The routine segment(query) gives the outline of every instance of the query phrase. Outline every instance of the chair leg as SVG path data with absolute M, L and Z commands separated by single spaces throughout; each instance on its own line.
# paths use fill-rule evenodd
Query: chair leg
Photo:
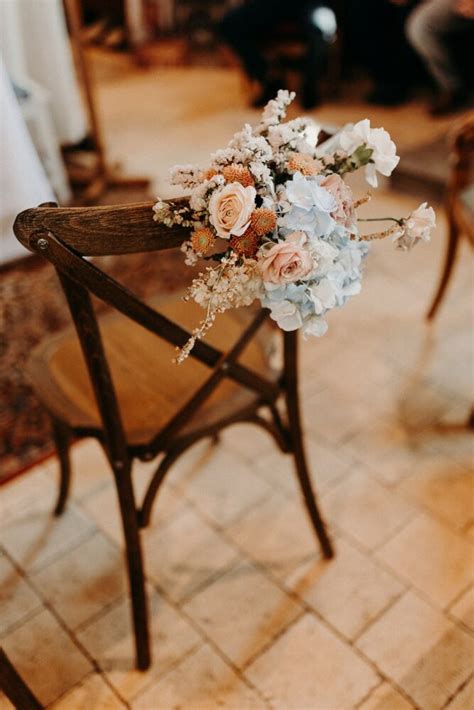
M 426 316 L 427 320 L 432 320 L 434 317 L 441 303 L 451 276 L 460 239 L 460 234 L 459 227 L 451 218 L 449 228 L 448 239 L 444 267 L 438 288 L 430 308 Z
M 288 407 L 290 426 L 290 433 L 292 445 L 292 449 L 295 465 L 297 475 L 309 516 L 321 546 L 322 551 L 325 558 L 330 559 L 334 556 L 334 551 L 318 506 L 315 492 L 314 492 L 308 469 L 301 428 L 298 415 L 295 415 L 293 410 Z
M 114 471 L 125 540 L 130 591 L 132 606 L 132 613 L 135 637 L 136 659 L 136 665 L 139 670 L 146 670 L 150 665 L 151 659 L 148 620 L 148 612 L 145 588 L 145 581 L 143 563 L 143 557 L 139 532 L 138 514 L 136 508 L 131 476 L 131 471 L 129 466 L 128 468 Z
M 42 710 L 43 707 L 18 673 L 9 660 L 4 651 L 0 647 L 0 689 L 16 708 L 23 710 Z
M 325 524 L 319 511 L 315 494 L 312 485 L 308 469 L 305 452 L 301 425 L 298 389 L 298 366 L 297 357 L 298 341 L 296 331 L 284 332 L 284 374 L 283 379 L 287 412 L 289 425 L 289 440 L 291 451 L 294 457 L 296 472 L 309 516 L 321 546 L 324 557 L 329 559 L 335 555 L 331 542 L 327 533 Z
M 146 492 L 141 508 L 137 511 L 139 527 L 144 528 L 149 525 L 153 505 L 159 489 L 169 469 L 183 451 L 180 446 L 175 450 L 169 451 L 163 458 L 153 476 Z
M 71 471 L 69 451 L 71 439 L 71 433 L 69 428 L 57 419 L 53 419 L 52 425 L 53 429 L 53 435 L 58 455 L 60 471 L 60 481 L 58 497 L 54 511 L 54 515 L 58 516 L 63 513 L 68 496 L 70 487 L 70 479 Z

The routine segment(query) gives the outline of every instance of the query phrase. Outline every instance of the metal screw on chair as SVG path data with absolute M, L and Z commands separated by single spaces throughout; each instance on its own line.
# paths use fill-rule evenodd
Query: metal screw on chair
M 228 362 L 224 362 L 222 365 L 221 369 L 224 371 L 227 371 L 229 368 L 229 364 Z
M 42 250 L 46 250 L 48 248 L 49 244 L 48 240 L 44 238 L 40 238 L 39 240 L 38 238 L 37 245 L 38 249 Z

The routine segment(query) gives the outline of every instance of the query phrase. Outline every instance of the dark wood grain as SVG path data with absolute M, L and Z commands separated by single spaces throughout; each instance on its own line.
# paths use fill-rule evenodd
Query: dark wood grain
M 18 239 L 27 249 L 32 250 L 30 239 L 35 233 L 51 231 L 57 238 L 82 255 L 87 256 L 113 255 L 154 251 L 178 247 L 188 237 L 190 229 L 178 226 L 170 227 L 154 222 L 153 202 L 143 202 L 128 205 L 116 206 L 82 207 L 61 208 L 48 205 L 26 210 L 19 214 L 14 223 L 14 232 Z M 188 198 L 181 198 L 173 203 L 186 204 Z

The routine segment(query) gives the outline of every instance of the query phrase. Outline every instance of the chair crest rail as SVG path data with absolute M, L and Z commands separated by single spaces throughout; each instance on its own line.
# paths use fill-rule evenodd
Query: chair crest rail
M 127 205 L 115 206 L 83 207 L 60 208 L 49 203 L 21 212 L 17 217 L 14 224 L 14 232 L 23 246 L 32 251 L 31 239 L 37 231 L 51 232 L 67 246 L 84 256 L 95 256 L 114 255 L 162 250 L 179 247 L 188 237 L 189 229 L 176 225 L 171 228 L 153 221 L 153 202 L 149 201 Z M 187 198 L 173 199 L 173 203 L 180 202 L 186 204 Z

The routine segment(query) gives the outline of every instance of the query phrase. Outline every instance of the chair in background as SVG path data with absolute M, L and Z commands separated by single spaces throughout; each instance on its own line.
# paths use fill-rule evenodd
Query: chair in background
M 222 428 L 237 422 L 249 422 L 265 428 L 274 438 L 282 451 L 292 454 L 306 507 L 326 559 L 334 554 L 315 499 L 304 452 L 298 396 L 297 333 L 282 332 L 284 357 L 282 371 L 277 373 L 269 366 L 268 344 L 275 340 L 263 331 L 269 324 L 267 310 L 239 309 L 221 315 L 205 341 L 197 341 L 189 359 L 179 367 L 172 362 L 176 346 L 183 346 L 189 335 L 187 328 L 198 323 L 203 312 L 199 307 L 176 298 L 164 301 L 159 312 L 133 295 L 84 257 L 156 251 L 178 247 L 189 236 L 182 227 L 167 228 L 154 222 L 151 203 L 113 207 L 59 208 L 49 204 L 20 213 L 13 228 L 22 245 L 49 260 L 55 266 L 69 305 L 75 327 L 44 342 L 32 355 L 28 371 L 34 388 L 52 418 L 61 471 L 60 488 L 55 514 L 64 511 L 70 480 L 69 445 L 73 437 L 95 437 L 103 445 L 115 480 L 125 539 L 135 635 L 137 668 L 146 669 L 150 662 L 149 631 L 139 528 L 147 525 L 156 494 L 170 467 L 183 451 L 203 437 L 214 437 Z M 161 453 L 162 457 L 141 504 L 137 505 L 132 482 L 132 460 L 150 461 Z M 116 310 L 96 318 L 91 296 L 97 297 Z M 286 411 L 282 416 L 280 402 Z
M 143 177 L 124 176 L 119 169 L 108 164 L 104 142 L 97 110 L 89 65 L 85 50 L 82 13 L 82 8 L 79 0 L 64 0 L 64 4 L 79 81 L 83 90 L 89 121 L 90 137 L 93 148 L 92 154 L 95 158 L 93 168 L 77 166 L 74 170 L 73 160 L 69 163 L 69 170 L 71 181 L 76 187 L 83 187 L 76 199 L 76 204 L 95 204 L 107 190 L 120 189 L 144 190 L 150 185 L 150 179 Z M 129 4 L 134 7 L 141 7 L 141 0 L 135 0 Z
M 426 316 L 429 321 L 434 318 L 443 299 L 452 274 L 461 239 L 464 235 L 474 247 L 474 113 L 454 131 L 450 158 L 451 166 L 446 198 L 446 207 L 448 223 L 448 240 L 443 271 L 431 306 Z

